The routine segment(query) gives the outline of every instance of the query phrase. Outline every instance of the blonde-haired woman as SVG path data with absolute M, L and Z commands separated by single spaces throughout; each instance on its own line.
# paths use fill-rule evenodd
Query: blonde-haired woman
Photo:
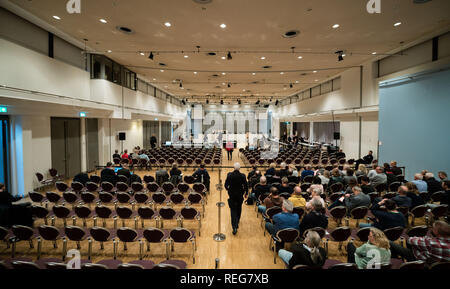
M 356 263 L 358 269 L 372 269 L 372 268 L 369 262 L 375 258 L 377 259 L 375 263 L 390 263 L 391 256 L 390 247 L 389 241 L 383 232 L 375 227 L 371 227 L 368 237 L 368 242 L 357 248 L 356 248 L 352 242 L 349 243 L 347 247 L 348 257 L 348 263 Z
M 360 164 L 357 169 L 356 173 L 355 174 L 356 177 L 362 176 L 366 176 L 368 172 L 366 166 L 364 164 Z
M 324 264 L 327 258 L 326 250 L 324 248 L 320 247 L 321 239 L 319 235 L 316 231 L 310 230 L 306 235 L 304 242 L 305 243 L 293 244 L 291 248 L 292 252 L 288 251 L 284 249 L 280 249 L 278 253 L 281 259 L 287 264 L 288 264 L 290 269 L 297 265 L 305 265 L 313 267 L 322 267 Z

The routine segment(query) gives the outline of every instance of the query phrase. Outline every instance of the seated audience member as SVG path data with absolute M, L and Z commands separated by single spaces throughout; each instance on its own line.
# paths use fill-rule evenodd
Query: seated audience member
M 345 194 L 351 194 L 352 192 L 352 188 L 356 186 L 358 186 L 357 180 L 353 178 L 352 177 L 349 181 L 349 182 L 345 191 Z
M 374 192 L 375 192 L 375 190 L 372 185 L 369 184 L 369 178 L 366 176 L 362 176 L 361 179 L 361 188 L 363 193 L 368 194 Z
M 121 155 L 119 154 L 117 149 L 116 148 L 115 152 L 112 157 L 114 161 L 114 159 L 121 159 Z
M 418 173 L 414 175 L 414 180 L 412 182 L 417 188 L 419 192 L 427 192 L 428 190 L 427 182 L 423 181 L 423 175 L 419 173 Z
M 425 204 L 421 196 L 420 198 L 419 192 L 416 186 L 413 182 L 408 182 L 404 185 L 408 188 L 407 195 L 411 200 L 411 207 L 409 208 L 413 208 L 417 206 Z
M 357 180 L 355 176 L 354 177 L 354 172 L 351 168 L 347 168 L 346 171 L 346 176 L 344 178 L 344 186 L 350 184 L 348 183 L 352 180 L 354 180 L 356 184 L 357 182 Z
M 367 177 L 370 179 L 377 175 L 376 169 L 378 166 L 377 162 L 376 164 L 375 162 L 372 166 L 372 169 L 369 170 L 367 174 Z
M 262 176 L 260 171 L 258 169 L 248 181 L 248 186 L 253 189 L 254 189 L 254 186 L 259 183 Z M 266 183 L 267 183 L 267 179 L 264 177 L 266 179 Z
M 247 181 L 251 181 L 249 180 L 251 179 L 254 174 L 255 176 L 255 174 L 257 170 L 257 166 L 253 166 L 251 171 L 248 173 L 247 177 Z
M 280 168 L 279 173 L 280 178 L 283 178 L 288 176 L 288 168 L 287 164 L 283 162 L 283 163 L 280 164 Z
M 294 207 L 305 207 L 306 205 L 306 201 L 303 197 L 301 193 L 301 189 L 300 186 L 295 186 L 293 193 L 289 199 L 288 200 L 292 203 Z
M 379 260 L 377 260 L 377 263 L 390 263 L 391 256 L 390 247 L 389 241 L 385 235 L 382 231 L 376 228 L 371 228 L 368 237 L 368 241 L 361 246 L 357 248 L 354 246 L 353 242 L 349 242 L 347 246 L 348 263 L 356 263 L 358 269 L 372 269 L 374 265 L 370 262 L 374 257 L 374 251 L 378 252 L 375 256 L 379 256 Z
M 342 158 L 345 158 L 346 156 L 342 149 L 338 149 L 340 150 L 336 153 L 336 159 L 338 160 Z
M 299 229 L 299 217 L 297 213 L 293 214 L 292 212 L 294 207 L 292 203 L 287 200 L 283 200 L 281 207 L 283 212 L 276 214 L 272 217 L 272 222 L 266 222 L 265 227 L 269 234 L 274 235 L 280 230 L 288 228 Z
M 319 200 L 321 203 L 323 208 L 325 208 L 325 202 L 321 196 L 321 192 L 319 188 L 314 188 L 310 193 L 310 199 L 306 204 L 305 208 L 307 212 L 312 211 L 313 209 L 312 200 L 315 199 Z
M 368 172 L 366 166 L 362 164 L 361 164 L 357 167 L 357 171 L 355 172 L 355 176 L 357 177 L 362 176 L 366 176 Z
M 123 159 L 129 159 L 129 157 L 127 149 L 125 149 L 124 152 L 121 157 Z
M 430 195 L 434 193 L 442 190 L 442 188 L 441 183 L 434 178 L 434 174 L 430 172 L 427 172 L 425 175 L 425 180 L 427 184 L 428 190 L 428 192 Z
M 288 178 L 287 177 L 283 177 L 282 179 L 282 183 L 280 187 L 279 188 L 279 192 L 281 193 L 285 193 L 292 194 L 293 190 L 293 188 L 289 186 L 288 182 Z
M 196 170 L 192 176 L 194 177 L 196 182 L 204 184 L 208 192 L 210 189 L 210 176 L 207 170 L 206 169 L 204 164 L 201 164 L 199 169 Z
M 258 200 L 260 195 L 271 192 L 270 191 L 270 188 L 271 186 L 267 184 L 267 180 L 265 176 L 261 176 L 260 179 L 259 183 L 255 185 L 252 194 L 251 192 L 251 197 L 256 201 Z
M 438 174 L 439 180 L 440 178 L 441 183 L 447 180 L 448 178 L 447 173 L 443 171 L 439 171 Z
M 142 159 L 146 160 L 148 163 L 150 159 L 149 158 L 147 154 L 146 154 L 143 150 L 139 152 L 139 158 Z
M 391 199 L 396 203 L 397 207 L 404 207 L 411 208 L 412 204 L 412 200 L 407 195 L 408 191 L 408 187 L 404 185 L 403 185 L 398 188 L 398 195 L 397 195 Z
M 164 169 L 164 165 L 161 164 L 159 169 L 160 170 L 156 171 L 155 178 L 156 183 L 160 186 L 165 182 L 168 182 L 170 178 L 168 173 L 167 170 Z
M 374 215 L 377 220 L 374 222 L 373 226 L 383 231 L 390 228 L 397 227 L 406 227 L 406 220 L 404 215 L 396 210 L 397 207 L 394 201 L 390 199 L 384 199 L 379 202 L 374 204 L 371 209 L 372 214 Z M 371 227 L 372 224 L 361 223 L 359 227 Z M 384 206 L 385 210 L 382 209 L 381 206 Z
M 322 174 L 319 170 L 318 176 L 321 180 L 321 184 L 324 185 L 328 185 L 330 180 L 330 172 L 328 170 L 324 170 Z
M 392 171 L 389 163 L 384 163 L 383 166 L 384 171 L 386 174 L 391 173 L 392 173 Z
M 443 204 L 449 205 L 450 197 L 450 180 L 446 180 L 442 182 L 442 187 L 445 193 L 440 202 L 441 205 L 445 205 Z
M 112 164 L 113 163 L 109 162 L 105 165 L 107 166 L 102 170 L 100 175 L 102 183 L 103 182 L 108 182 L 114 185 L 115 186 L 117 182 L 117 176 L 112 166 Z
M 314 176 L 314 172 L 315 171 L 311 170 L 311 166 L 310 165 L 306 165 L 304 170 L 301 173 L 301 178 L 302 180 L 307 176 L 311 175 Z
M 2 183 L 0 183 L 0 226 L 7 228 L 11 227 L 13 225 L 23 225 L 31 227 L 33 226 L 33 220 L 32 213 L 30 208 L 31 202 L 26 202 L 18 204 L 12 204 L 23 199 L 23 196 L 12 196 L 7 190 L 6 186 Z
M 90 180 L 89 175 L 86 173 L 81 172 L 74 176 L 73 181 L 74 182 L 78 182 L 83 184 L 83 186 L 85 186 L 87 182 L 91 181 Z
M 362 192 L 361 188 L 355 185 L 352 189 L 353 194 L 346 194 L 338 199 L 332 204 L 328 208 L 331 209 L 334 207 L 339 206 L 344 206 L 347 208 L 349 215 L 351 211 L 351 210 L 357 207 L 363 206 L 370 207 L 371 201 L 370 197 Z
M 313 198 L 311 201 L 311 205 L 313 209 L 306 214 L 303 218 L 301 222 L 299 227 L 300 231 L 300 236 L 303 236 L 303 233 L 307 230 L 312 228 L 319 227 L 326 229 L 328 225 L 328 218 L 325 214 L 325 209 L 323 206 L 321 201 L 317 198 Z
M 178 169 L 178 166 L 175 162 L 172 166 L 172 169 L 170 171 L 170 181 L 176 186 L 182 179 L 182 174 L 181 170 Z
M 391 161 L 390 165 L 391 167 L 391 171 L 395 176 L 402 175 L 403 175 L 403 174 L 402 170 L 398 167 L 397 166 L 397 162 L 395 161 Z
M 296 167 L 292 164 L 288 166 L 290 167 L 289 168 L 292 172 L 292 174 L 291 175 L 295 177 L 298 177 L 298 171 Z
M 384 172 L 384 169 L 379 166 L 377 166 L 375 170 L 376 171 L 376 175 L 371 178 L 369 176 L 370 182 L 370 183 L 375 189 L 377 185 L 382 184 L 387 184 L 387 176 Z
M 269 167 L 270 168 L 266 170 L 265 175 L 266 176 L 274 176 L 276 171 L 276 163 L 271 163 Z
M 331 172 L 331 177 L 328 186 L 329 188 L 332 184 L 337 183 L 342 183 L 342 185 L 344 181 L 340 173 L 338 168 L 334 168 Z
M 320 247 L 321 239 L 318 233 L 314 231 L 309 231 L 306 235 L 304 243 L 296 243 L 291 246 L 291 251 L 283 249 L 279 250 L 278 254 L 283 261 L 288 264 L 290 269 L 297 265 L 305 265 L 307 266 L 321 268 L 324 264 L 327 258 L 327 254 L 324 248 Z
M 370 150 L 368 153 L 369 154 L 365 156 L 361 159 L 358 159 L 355 163 L 355 167 L 358 168 L 360 164 L 370 165 L 372 163 L 373 159 L 373 151 Z
M 275 187 L 271 187 L 269 196 L 264 199 L 264 204 L 258 206 L 258 211 L 263 214 L 264 214 L 266 210 L 272 207 L 276 206 L 281 207 L 284 198 L 281 197 L 280 198 L 278 189 Z
M 131 173 L 129 169 L 129 165 L 127 163 L 123 163 L 122 166 L 123 167 L 116 172 L 117 176 L 122 175 L 126 177 L 127 177 L 128 181 L 129 185 L 130 184 L 131 178 Z
M 402 258 L 409 262 L 419 260 L 423 261 L 430 265 L 436 262 L 450 262 L 450 225 L 444 221 L 438 220 L 433 223 L 431 234 L 431 236 L 427 235 L 423 237 L 410 237 L 406 239 L 407 243 L 407 248 L 404 247 L 391 241 L 390 243 L 391 253 L 393 258 Z

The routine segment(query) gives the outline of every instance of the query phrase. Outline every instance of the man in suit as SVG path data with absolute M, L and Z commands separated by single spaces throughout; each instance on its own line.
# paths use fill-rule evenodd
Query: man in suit
M 155 148 L 156 146 L 157 140 L 155 136 L 156 135 L 152 135 L 150 139 L 151 148 Z
M 168 182 L 169 180 L 169 175 L 167 171 L 168 170 L 165 170 L 163 165 L 160 165 L 160 169 L 158 171 L 157 170 L 155 175 L 156 181 L 156 182 L 160 187 L 164 182 Z
M 227 189 L 229 196 L 228 203 L 230 208 L 231 216 L 231 220 L 233 231 L 234 236 L 237 232 L 237 231 L 241 215 L 242 205 L 244 198 L 244 194 L 247 195 L 248 193 L 248 186 L 245 175 L 240 172 L 240 163 L 235 163 L 233 172 L 228 173 L 225 183 L 225 188 Z

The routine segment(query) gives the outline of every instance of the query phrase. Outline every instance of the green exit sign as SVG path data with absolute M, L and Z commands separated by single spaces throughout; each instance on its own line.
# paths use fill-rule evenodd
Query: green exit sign
M 0 106 L 0 113 L 7 113 L 7 106 Z

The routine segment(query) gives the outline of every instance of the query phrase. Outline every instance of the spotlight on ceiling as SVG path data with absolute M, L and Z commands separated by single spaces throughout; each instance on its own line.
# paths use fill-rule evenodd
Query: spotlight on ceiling
M 230 52 L 228 52 L 227 57 L 228 60 L 232 60 L 232 56 Z
M 340 61 L 344 60 L 343 55 L 343 51 L 341 50 L 337 51 L 336 50 L 335 54 L 338 54 L 338 61 Z
M 153 60 L 154 56 L 152 52 L 151 51 L 148 58 L 152 60 Z

